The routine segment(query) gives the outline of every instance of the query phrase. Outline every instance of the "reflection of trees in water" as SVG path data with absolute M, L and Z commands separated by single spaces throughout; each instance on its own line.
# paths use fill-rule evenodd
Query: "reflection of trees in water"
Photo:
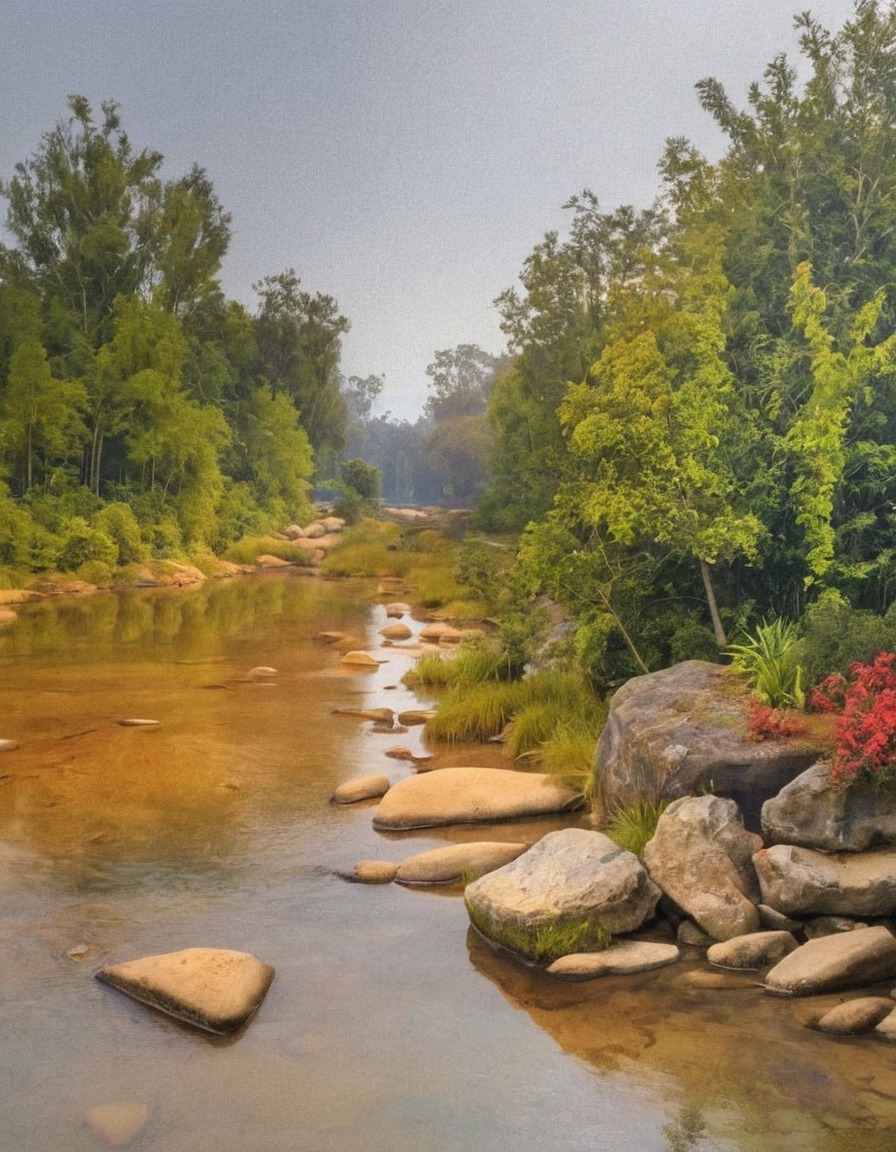
M 667 1141 L 667 1152 L 689 1152 L 696 1147 L 705 1133 L 706 1127 L 701 1112 L 694 1104 L 683 1104 L 675 1120 L 663 1126 L 662 1131 Z

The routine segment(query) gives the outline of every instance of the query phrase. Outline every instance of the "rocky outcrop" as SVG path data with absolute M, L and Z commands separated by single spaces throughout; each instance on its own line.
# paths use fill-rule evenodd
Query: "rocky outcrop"
M 829 854 L 792 845 L 777 845 L 756 852 L 753 861 L 761 889 L 763 902 L 786 914 L 887 917 L 896 912 L 896 850 L 885 849 L 866 853 Z
M 248 953 L 216 948 L 191 948 L 181 951 L 154 955 L 124 963 L 106 966 L 96 974 L 98 979 L 141 1002 L 206 1031 L 222 1034 L 234 1032 L 247 1022 L 261 1004 L 274 977 L 274 969 Z
M 644 861 L 652 878 L 669 898 L 715 940 L 723 940 L 757 931 L 760 925 L 757 907 L 759 892 L 751 859 L 761 841 L 745 830 L 735 801 L 715 796 L 684 797 L 670 804 L 660 817 L 654 836 L 644 849 Z
M 803 996 L 874 984 L 896 978 L 896 938 L 883 926 L 875 926 L 811 940 L 792 952 L 766 974 L 764 985 L 767 991 L 780 995 Z
M 549 833 L 516 860 L 466 886 L 465 900 L 472 923 L 487 939 L 533 960 L 554 959 L 565 954 L 598 950 L 607 944 L 607 936 L 636 931 L 654 912 L 661 894 L 635 855 L 620 848 L 604 834 L 581 829 L 566 829 Z
M 767 844 L 784 843 L 831 852 L 860 852 L 879 845 L 896 844 L 896 790 L 873 787 L 860 782 L 838 783 L 832 780 L 829 763 L 822 761 L 807 769 L 763 805 L 761 816 L 762 835 Z
M 458 823 L 492 822 L 570 811 L 581 806 L 581 795 L 549 774 L 518 772 L 513 770 L 472 767 L 452 767 L 405 778 L 389 789 L 374 813 L 374 828 L 393 830 L 419 828 Z
M 596 770 L 604 810 L 642 800 L 671 800 L 708 790 L 738 800 L 747 825 L 758 829 L 760 804 L 820 758 L 824 750 L 804 740 L 754 742 L 746 737 L 748 689 L 723 666 L 701 661 L 687 661 L 664 670 L 631 679 L 617 690 L 611 701 L 608 718 L 596 749 Z

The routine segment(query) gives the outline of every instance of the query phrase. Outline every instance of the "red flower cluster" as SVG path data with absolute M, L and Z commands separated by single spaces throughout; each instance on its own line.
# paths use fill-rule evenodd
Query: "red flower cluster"
M 808 701 L 809 710 L 816 713 L 828 714 L 841 712 L 845 705 L 847 686 L 847 679 L 838 672 L 827 676 L 810 691 Z
M 782 739 L 802 734 L 806 731 L 806 726 L 800 719 L 782 709 L 773 708 L 754 699 L 750 703 L 750 714 L 747 726 L 747 732 L 750 739 L 757 741 L 768 739 Z
M 832 775 L 835 780 L 862 779 L 879 783 L 896 781 L 896 653 L 880 653 L 872 664 L 854 664 L 850 670 L 852 678 L 846 692 L 844 708 L 835 731 L 837 746 L 832 765 Z

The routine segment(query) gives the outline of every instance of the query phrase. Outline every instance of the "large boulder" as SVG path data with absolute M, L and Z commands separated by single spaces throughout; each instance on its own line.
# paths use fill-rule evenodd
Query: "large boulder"
M 598 950 L 606 945 L 608 936 L 636 931 L 654 912 L 661 894 L 635 855 L 621 848 L 602 833 L 581 829 L 565 829 L 548 834 L 514 861 L 474 881 L 465 889 L 465 901 L 472 924 L 488 939 L 534 961 L 553 960 L 561 955 Z
M 214 948 L 190 948 L 181 951 L 148 956 L 133 961 L 107 966 L 97 972 L 97 979 L 158 1010 L 209 1032 L 225 1034 L 235 1031 L 248 1021 L 260 1005 L 274 977 L 274 968 L 248 953 Z
M 607 810 L 644 799 L 671 800 L 708 790 L 736 799 L 749 826 L 758 828 L 760 804 L 820 758 L 824 750 L 804 739 L 759 742 L 746 738 L 749 696 L 746 686 L 725 667 L 701 661 L 687 661 L 657 672 L 633 678 L 617 690 L 611 701 L 607 720 L 596 749 L 596 772 L 600 781 L 602 802 Z
M 803 772 L 763 805 L 761 817 L 763 837 L 768 844 L 785 843 L 832 852 L 852 851 L 857 852 L 884 845 L 896 845 L 896 791 L 859 783 L 838 783 L 832 780 L 828 762 L 818 762 Z
M 706 795 L 679 799 L 670 804 L 660 817 L 654 836 L 645 847 L 644 860 L 652 879 L 659 885 L 669 898 L 715 940 L 725 940 L 757 931 L 760 926 L 757 904 L 759 894 L 751 858 L 761 842 L 744 828 L 737 806 L 731 799 Z
M 473 767 L 451 767 L 405 778 L 390 788 L 375 811 L 373 821 L 377 829 L 407 829 L 459 823 L 490 822 L 552 814 L 576 809 L 582 802 L 581 795 L 549 774 L 519 772 L 514 770 Z
M 788 915 L 817 915 L 886 917 L 896 912 L 896 850 L 880 850 L 864 853 L 827 854 L 793 845 L 778 845 L 758 851 L 752 858 L 764 903 Z
M 870 985 L 896 978 L 896 938 L 882 925 L 810 940 L 789 954 L 767 973 L 764 984 L 765 990 L 780 995 L 811 995 Z

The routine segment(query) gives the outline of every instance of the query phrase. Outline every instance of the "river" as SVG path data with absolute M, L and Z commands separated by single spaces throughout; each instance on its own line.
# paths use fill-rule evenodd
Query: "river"
M 86 1122 L 88 1109 L 121 1101 L 146 1105 L 149 1120 L 130 1146 L 143 1152 L 597 1152 L 769 1152 L 884 1152 L 896 1147 L 896 1050 L 870 1038 L 835 1040 L 804 1027 L 834 996 L 810 1003 L 772 1000 L 745 978 L 721 990 L 696 990 L 688 981 L 700 958 L 640 977 L 563 985 L 491 951 L 470 930 L 460 893 L 353 884 L 339 877 L 359 859 L 398 859 L 454 839 L 533 839 L 556 825 L 549 821 L 394 836 L 373 832 L 370 805 L 339 809 L 328 802 L 338 782 L 376 771 L 400 780 L 410 769 L 384 754 L 395 743 L 420 748 L 420 729 L 385 734 L 335 708 L 390 706 L 396 711 L 425 704 L 399 683 L 413 655 L 380 642 L 385 613 L 369 586 L 278 573 L 178 590 L 149 589 L 43 601 L 20 608 L 17 622 L 0 633 L 0 738 L 18 741 L 17 749 L 0 752 L 0 1148 L 5 1152 L 80 1152 L 109 1146 Z M 92 977 L 104 964 L 196 945 L 248 950 L 276 968 L 276 978 L 256 1017 L 235 1038 L 210 1037 L 131 1001 Z M 385 662 L 374 672 L 346 671 L 335 648 L 316 639 L 324 629 L 348 632 Z M 496 748 L 437 751 L 438 763 L 505 764 Z M 157 727 L 123 726 L 127 718 L 154 719 Z

